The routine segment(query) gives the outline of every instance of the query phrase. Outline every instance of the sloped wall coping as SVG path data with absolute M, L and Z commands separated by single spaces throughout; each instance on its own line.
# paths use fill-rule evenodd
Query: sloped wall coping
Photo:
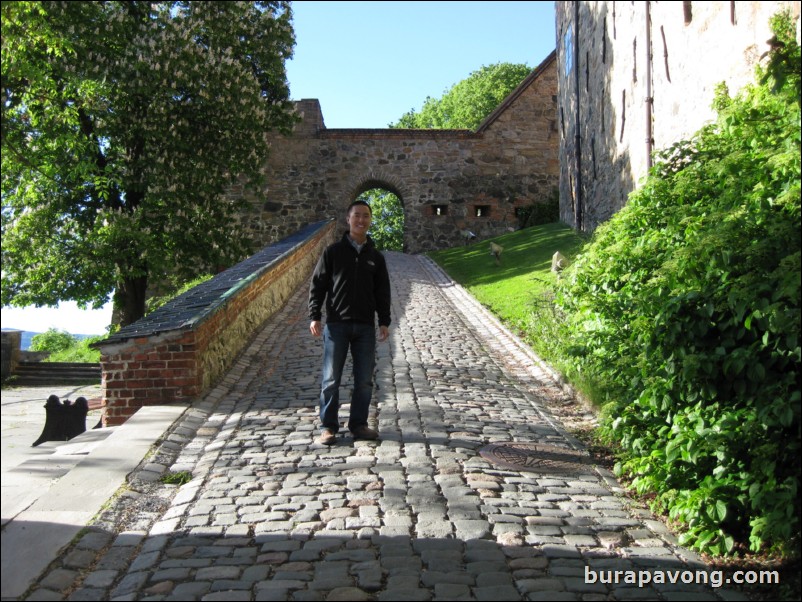
M 323 249 L 334 240 L 335 221 L 327 220 L 308 225 L 277 243 L 268 246 L 249 258 L 185 293 L 151 314 L 95 345 L 101 352 L 103 420 L 105 425 L 121 424 L 143 406 L 184 402 L 205 392 L 231 367 L 240 353 L 269 317 L 283 306 L 295 290 L 308 279 Z
M 324 220 L 307 226 L 276 243 L 269 245 L 248 258 L 184 293 L 140 320 L 123 328 L 112 336 L 98 342 L 94 346 L 101 349 L 107 346 L 135 338 L 161 334 L 169 331 L 193 329 L 219 311 L 244 288 L 293 254 L 332 220 Z

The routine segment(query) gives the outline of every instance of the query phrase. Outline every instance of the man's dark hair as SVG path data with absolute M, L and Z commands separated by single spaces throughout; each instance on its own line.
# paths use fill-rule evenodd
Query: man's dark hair
M 356 206 L 364 206 L 368 208 L 372 217 L 372 210 L 370 206 L 366 201 L 362 200 L 356 200 L 349 205 L 348 209 L 347 214 L 350 215 L 351 209 Z

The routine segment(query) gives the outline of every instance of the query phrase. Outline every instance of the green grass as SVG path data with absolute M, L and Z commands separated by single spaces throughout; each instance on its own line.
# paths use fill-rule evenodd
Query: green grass
M 582 248 L 587 239 L 563 223 L 552 223 L 533 227 L 462 247 L 458 247 L 430 253 L 430 257 L 454 279 L 508 326 L 520 332 L 526 327 L 536 304 L 541 303 L 545 295 L 549 295 L 558 275 L 551 271 L 552 257 L 557 250 L 571 261 Z M 503 247 L 499 266 L 490 252 L 490 241 Z
M 52 352 L 44 361 L 49 362 L 95 363 L 100 362 L 100 351 L 89 347 L 91 343 L 102 340 L 105 336 L 98 336 L 76 341 L 74 345 L 66 349 Z

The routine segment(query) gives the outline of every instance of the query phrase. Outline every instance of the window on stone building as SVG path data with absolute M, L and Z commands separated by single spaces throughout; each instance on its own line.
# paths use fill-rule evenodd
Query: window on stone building
M 606 42 L 607 28 L 607 19 L 605 15 L 603 22 L 602 31 L 602 38 L 601 42 L 602 46 L 602 63 L 606 65 L 607 46 Z
M 566 76 L 571 73 L 573 66 L 573 32 L 572 27 L 570 24 L 563 37 L 563 56 L 564 72 Z
M 692 21 L 692 1 L 683 1 L 683 7 L 684 21 L 685 25 L 689 25 Z
M 590 77 L 589 72 L 589 67 L 590 61 L 589 52 L 586 52 L 585 76 L 586 84 L 586 91 L 589 91 L 589 81 Z
M 491 209 L 489 205 L 474 205 L 474 217 L 480 218 L 489 217 L 490 213 L 490 209 Z
M 432 205 L 432 215 L 437 216 L 443 216 L 448 215 L 448 205 Z

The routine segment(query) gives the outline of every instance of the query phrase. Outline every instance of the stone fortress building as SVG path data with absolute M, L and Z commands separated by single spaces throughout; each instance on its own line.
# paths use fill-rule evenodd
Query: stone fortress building
M 345 208 L 365 190 L 384 187 L 402 199 L 405 215 L 404 250 L 414 253 L 462 244 L 461 229 L 472 229 L 480 239 L 499 235 L 517 226 L 516 209 L 548 199 L 559 185 L 562 220 L 582 230 L 591 230 L 621 206 L 648 164 L 648 153 L 696 129 L 713 114 L 708 111 L 715 83 L 725 78 L 732 90 L 750 81 L 753 67 L 767 49 L 768 17 L 786 4 L 799 16 L 799 2 L 763 3 L 645 3 L 557 2 L 558 51 L 548 56 L 476 130 L 326 129 L 319 102 L 307 99 L 296 104 L 302 119 L 291 136 L 272 135 L 272 152 L 266 165 L 267 187 L 249 201 L 251 210 L 241 219 L 262 251 L 185 293 L 102 343 L 104 425 L 119 424 L 143 406 L 177 402 L 199 396 L 228 371 L 250 338 L 307 278 L 323 248 L 338 237 L 332 218 L 341 226 Z
M 554 196 L 559 180 L 556 59 L 552 52 L 476 130 L 327 129 L 319 102 L 313 98 L 295 103 L 302 120 L 289 137 L 271 133 L 271 152 L 266 164 L 267 185 L 256 197 L 248 198 L 252 210 L 243 219 L 256 245 L 266 245 L 319 220 L 333 218 L 342 221 L 346 207 L 363 192 L 379 187 L 397 195 L 403 204 L 405 222 L 404 251 L 416 253 L 464 243 L 460 230 L 471 230 L 480 239 L 499 235 L 517 227 L 516 210 Z
M 557 1 L 556 6 L 560 150 L 560 220 L 582 231 L 591 231 L 625 205 L 628 195 L 648 172 L 652 150 L 663 149 L 688 136 L 716 117 L 711 105 L 717 84 L 725 82 L 731 94 L 754 80 L 754 68 L 767 54 L 771 36 L 769 17 L 786 8 L 796 18 L 798 39 L 800 2 L 749 2 L 743 1 L 669 2 Z
M 331 218 L 340 220 L 347 205 L 368 189 L 382 188 L 400 197 L 405 217 L 404 251 L 418 253 L 464 243 L 461 231 L 470 230 L 481 240 L 518 228 L 517 212 L 523 207 L 548 200 L 559 188 L 560 220 L 581 231 L 590 232 L 621 208 L 650 167 L 654 152 L 690 135 L 716 116 L 711 106 L 717 84 L 724 82 L 732 93 L 754 80 L 754 69 L 769 51 L 770 17 L 785 8 L 799 21 L 800 1 L 753 2 L 625 2 L 619 1 L 556 1 L 556 51 L 546 58 L 476 130 L 327 129 L 319 102 L 313 98 L 295 102 L 301 121 L 289 137 L 271 133 L 272 150 L 265 166 L 267 184 L 257 195 L 248 198 L 250 210 L 242 219 L 256 247 L 272 243 L 310 223 Z

